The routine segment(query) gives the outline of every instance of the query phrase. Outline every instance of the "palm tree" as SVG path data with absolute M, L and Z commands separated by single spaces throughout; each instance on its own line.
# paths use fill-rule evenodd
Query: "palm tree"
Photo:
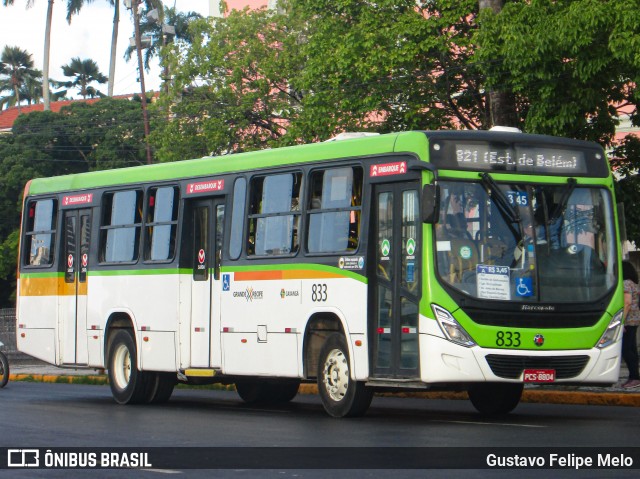
M 49 79 L 50 42 L 53 6 L 54 0 L 48 0 L 47 16 L 46 20 L 43 69 L 42 81 L 43 85 L 44 110 L 50 110 Z M 3 6 L 14 5 L 14 0 L 3 0 Z M 27 8 L 31 7 L 36 0 L 27 0 Z
M 112 31 L 111 48 L 109 73 L 108 86 L 108 96 L 112 97 L 113 95 L 115 76 L 116 58 L 117 42 L 119 19 L 119 0 L 107 0 L 114 8 L 113 27 Z M 95 0 L 67 0 L 67 20 L 70 25 L 72 16 L 79 13 L 85 3 L 91 3 Z
M 102 84 L 107 82 L 108 78 L 99 71 L 97 63 L 93 60 L 89 59 L 82 60 L 78 57 L 71 59 L 71 63 L 67 65 L 62 65 L 63 74 L 68 77 L 75 77 L 73 81 L 66 82 L 63 86 L 70 87 L 76 87 L 80 89 L 80 93 L 85 100 L 88 97 L 104 96 L 103 94 L 88 84 L 95 82 Z
M 177 13 L 175 8 L 164 8 L 164 18 L 166 24 L 171 25 L 175 28 L 175 38 L 190 44 L 193 42 L 193 38 L 188 29 L 191 22 L 203 17 L 196 12 Z M 151 46 L 145 50 L 144 63 L 145 70 L 149 70 L 150 59 L 159 54 L 160 48 L 164 43 L 163 41 L 164 35 L 162 28 L 162 22 L 150 21 L 146 15 L 150 9 L 148 7 L 144 12 L 140 24 L 140 29 L 141 35 L 146 35 L 151 36 L 153 40 Z M 125 58 L 128 62 L 132 55 L 136 50 L 135 46 L 129 46 L 125 52 Z
M 20 103 L 21 99 L 20 92 L 21 88 L 25 85 L 28 80 L 38 77 L 39 72 L 33 68 L 34 64 L 31 54 L 17 46 L 5 46 L 0 57 L 1 66 L 0 73 L 6 77 L 0 80 L 0 91 L 10 91 L 11 95 L 2 99 L 2 104 L 17 105 L 20 113 Z

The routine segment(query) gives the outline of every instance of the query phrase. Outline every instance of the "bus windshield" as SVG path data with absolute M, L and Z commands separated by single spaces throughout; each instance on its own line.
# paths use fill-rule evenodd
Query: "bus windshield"
M 615 239 L 612 206 L 609 193 L 603 188 L 578 186 L 572 179 L 563 185 L 504 183 L 497 183 L 485 176 L 481 181 L 441 181 L 441 203 L 439 221 L 436 227 L 437 270 L 440 281 L 458 291 L 477 299 L 535 303 L 587 302 L 599 300 L 616 285 Z

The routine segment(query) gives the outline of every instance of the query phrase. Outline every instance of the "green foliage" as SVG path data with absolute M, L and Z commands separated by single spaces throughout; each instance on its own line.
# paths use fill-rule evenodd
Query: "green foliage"
M 165 43 L 176 42 L 190 44 L 194 39 L 189 29 L 189 25 L 194 21 L 203 17 L 199 14 L 195 12 L 182 13 L 177 12 L 175 8 L 162 7 L 152 2 L 141 12 L 140 29 L 141 36 L 148 36 L 152 38 L 151 47 L 145 48 L 143 57 L 145 70 L 149 71 L 151 59 L 159 55 L 162 47 Z M 151 20 L 147 17 L 147 13 L 152 10 L 158 8 L 163 11 L 163 18 L 158 21 Z M 162 30 L 163 24 L 172 25 L 175 30 L 175 36 L 165 34 Z M 128 46 L 125 52 L 125 58 L 128 62 L 136 51 L 135 46 Z
M 0 93 L 7 93 L 0 100 L 0 109 L 5 105 L 10 106 L 18 105 L 23 98 L 28 85 L 42 77 L 42 73 L 34 68 L 34 63 L 31 54 L 17 46 L 5 46 L 0 57 Z
M 383 0 L 374 4 L 363 0 L 320 1 L 291 0 L 278 3 L 282 10 L 233 11 L 224 19 L 194 22 L 190 28 L 193 44 L 188 48 L 175 45 L 167 49 L 167 64 L 174 80 L 170 95 L 161 99 L 160 107 L 169 121 L 161 124 L 152 139 L 162 162 L 205 154 L 245 150 L 327 139 L 342 131 L 369 130 L 384 132 L 405 129 L 437 129 L 462 125 L 475 129 L 486 124 L 486 110 L 482 89 L 482 78 L 477 69 L 466 64 L 473 51 L 471 36 L 475 28 L 476 0 L 416 2 L 412 0 Z
M 303 59 L 300 55 L 295 27 L 286 16 L 262 9 L 254 11 L 232 11 L 229 16 L 211 23 L 205 20 L 193 22 L 190 27 L 194 41 L 190 47 L 177 44 L 168 48 L 167 64 L 174 78 L 174 85 L 169 94 L 158 102 L 158 120 L 163 116 L 171 121 L 155 123 L 158 128 L 152 137 L 157 157 L 162 161 L 185 159 L 210 153 L 216 154 L 262 148 L 279 144 L 297 115 L 300 104 L 299 94 L 290 88 L 290 82 L 304 66 Z
M 476 55 L 476 60 L 487 76 L 487 86 L 512 91 L 519 97 L 525 131 L 593 140 L 610 145 L 617 122 L 615 105 L 635 104 L 636 88 L 640 72 L 633 44 L 637 43 L 640 30 L 639 2 L 623 0 L 600 1 L 596 0 L 538 0 L 530 2 L 514 2 L 506 4 L 499 16 L 484 10 L 476 39 L 480 46 Z
M 640 0 L 534 0 L 529 2 L 515 1 L 507 3 L 499 15 L 483 10 L 476 39 L 479 45 L 475 58 L 476 63 L 485 73 L 488 87 L 510 91 L 516 94 L 525 131 L 597 141 L 607 147 L 615 146 L 613 152 L 614 164 L 621 179 L 616 186 L 618 200 L 625 203 L 628 238 L 640 246 L 640 215 L 635 207 L 640 200 L 640 182 L 637 173 L 640 162 L 640 150 L 637 139 L 629 137 L 616 147 L 615 130 L 625 112 L 629 112 L 632 125 L 640 125 L 637 108 L 639 96 L 637 86 L 640 80 Z
M 71 58 L 71 63 L 62 66 L 64 76 L 73 77 L 73 80 L 63 83 L 63 86 L 70 88 L 74 87 L 79 89 L 80 94 L 86 99 L 88 96 L 92 98 L 98 96 L 104 96 L 101 92 L 97 90 L 89 84 L 96 82 L 102 84 L 106 83 L 108 78 L 100 72 L 97 64 L 94 60 L 88 59 L 81 60 L 79 57 Z
M 47 111 L 20 115 L 14 123 L 12 135 L 0 136 L 0 307 L 10 306 L 15 299 L 15 276 L 20 216 L 24 186 L 32 178 L 53 176 L 94 170 L 145 164 L 145 148 L 140 106 L 139 102 L 124 100 L 104 99 L 94 103 L 76 103 L 64 108 L 58 113 Z
M 640 198 L 640 182 L 638 178 L 638 173 L 640 170 L 640 138 L 633 136 L 627 136 L 619 145 L 614 148 L 611 155 L 613 168 L 618 179 L 615 184 L 616 196 L 617 201 L 624 204 L 625 223 L 627 238 L 635 243 L 636 247 L 640 247 L 640 209 L 636 207 Z
M 307 20 L 308 32 L 303 47 L 307 61 L 297 84 L 301 90 L 311 92 L 305 98 L 303 115 L 309 129 L 322 139 L 342 130 L 371 129 L 382 132 L 404 129 L 431 129 L 454 128 L 459 124 L 472 128 L 482 127 L 486 114 L 483 96 L 480 91 L 482 82 L 477 71 L 467 65 L 467 59 L 474 49 L 470 42 L 478 1 L 436 1 L 425 2 L 386 0 L 374 3 L 364 0 L 319 1 L 291 0 L 292 12 Z

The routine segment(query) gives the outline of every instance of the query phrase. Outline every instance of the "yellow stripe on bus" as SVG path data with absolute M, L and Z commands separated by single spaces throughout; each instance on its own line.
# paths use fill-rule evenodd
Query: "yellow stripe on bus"
M 39 278 L 29 277 L 20 277 L 20 296 L 72 296 L 76 295 L 76 287 L 75 283 L 66 283 L 62 277 Z M 78 283 L 78 290 L 77 294 L 82 295 L 87 295 L 87 282 L 82 283 Z

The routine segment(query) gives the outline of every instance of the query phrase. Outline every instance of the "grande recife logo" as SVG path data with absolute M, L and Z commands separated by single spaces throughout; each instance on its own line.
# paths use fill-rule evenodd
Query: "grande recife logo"
M 370 176 L 373 177 L 387 176 L 394 175 L 405 174 L 407 170 L 407 166 L 406 162 L 402 161 L 403 162 L 396 162 L 383 164 L 373 165 L 370 166 Z
M 204 193 L 223 191 L 225 183 L 223 179 L 212 179 L 210 180 L 193 183 L 189 183 L 187 186 L 186 192 L 188 195 Z

